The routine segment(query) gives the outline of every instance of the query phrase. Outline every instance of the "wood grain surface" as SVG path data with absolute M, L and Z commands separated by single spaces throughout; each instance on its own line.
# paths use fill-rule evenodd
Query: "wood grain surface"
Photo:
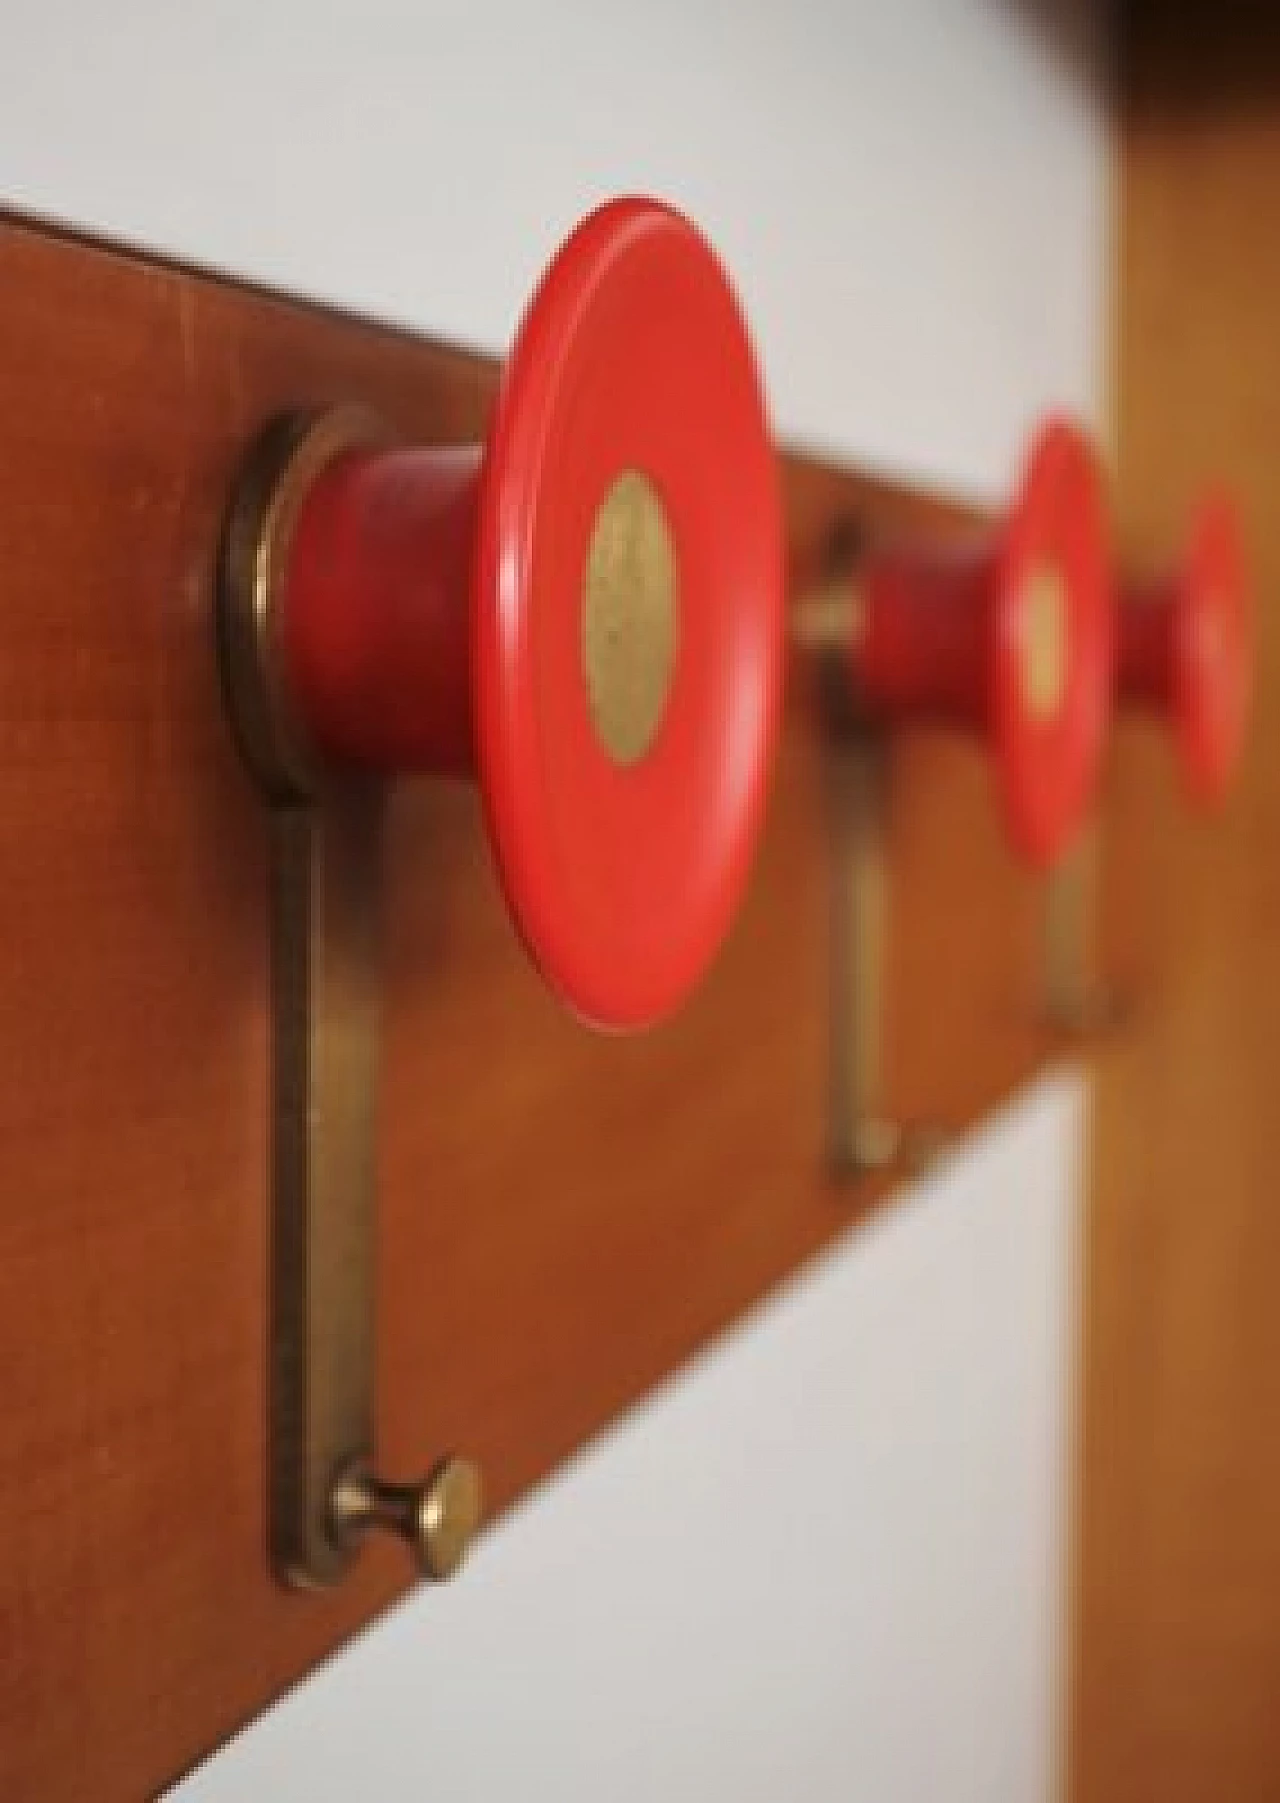
M 1144 973 L 1147 1004 L 1131 1037 L 1100 1066 L 1094 1140 L 1073 1794 L 1083 1803 L 1258 1803 L 1280 1796 L 1280 1114 L 1280 614 L 1280 69 L 1280 14 L 1229 0 L 1226 5 L 1145 3 L 1131 9 L 1118 268 L 1118 469 L 1121 528 L 1134 562 L 1149 562 L 1178 544 L 1198 482 L 1208 472 L 1228 478 L 1240 497 L 1258 570 L 1261 640 L 1258 709 L 1242 785 L 1221 821 L 1185 816 L 1162 737 L 1137 726 L 1123 735 L 1111 799 L 1109 928 L 1116 957 Z
M 269 1054 L 267 822 L 226 729 L 212 653 L 212 570 L 229 487 L 247 446 L 270 415 L 293 405 L 362 401 L 426 441 L 480 432 L 495 380 L 492 364 L 397 333 L 9 220 L 0 223 L 0 1360 L 6 1383 L 0 1454 L 0 1794 L 13 1799 L 136 1799 L 164 1785 L 263 1707 L 398 1593 L 408 1575 L 398 1548 L 376 1547 L 337 1593 L 303 1597 L 277 1588 L 265 1554 Z M 526 962 L 500 902 L 473 790 L 427 781 L 397 791 L 391 807 L 379 1259 L 380 1448 L 389 1473 L 415 1473 L 451 1446 L 480 1459 L 499 1512 L 794 1268 L 863 1217 L 876 1191 L 831 1188 L 821 1166 L 828 876 L 813 685 L 797 664 L 765 842 L 746 909 L 710 980 L 677 1025 L 635 1041 L 594 1038 L 563 1015 Z M 894 760 L 890 1085 L 903 1111 L 970 1123 L 1042 1062 L 1049 1048 L 1033 1013 L 1039 892 L 1004 850 L 988 769 L 974 748 L 921 735 Z M 959 530 L 959 510 L 793 456 L 784 461 L 793 577 L 803 585 L 837 516 Z

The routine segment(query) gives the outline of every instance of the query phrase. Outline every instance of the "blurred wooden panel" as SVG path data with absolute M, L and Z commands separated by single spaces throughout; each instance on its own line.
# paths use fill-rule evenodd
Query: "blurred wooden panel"
M 0 1438 L 0 1793 L 16 1799 L 134 1799 L 175 1777 L 392 1599 L 407 1575 L 396 1548 L 376 1548 L 337 1594 L 301 1597 L 275 1587 L 265 1553 L 269 1053 L 266 825 L 221 717 L 212 646 L 210 572 L 232 473 L 266 416 L 291 405 L 361 400 L 426 440 L 461 438 L 481 428 L 494 380 L 490 364 L 406 336 L 10 222 L 0 229 L 0 937 L 4 971 L 0 1063 L 0 1367 L 6 1375 L 6 1431 Z M 499 902 L 474 792 L 431 782 L 398 792 L 392 808 L 380 1242 L 380 1439 L 388 1470 L 415 1472 L 447 1446 L 477 1455 L 501 1509 L 866 1209 L 873 1192 L 833 1192 L 821 1172 L 827 858 L 811 688 L 796 670 L 768 832 L 748 906 L 710 982 L 676 1026 L 634 1042 L 593 1038 L 560 1012 L 527 965 Z M 1031 1020 L 1037 892 L 1005 854 L 984 761 L 969 748 L 918 741 L 896 767 L 892 1089 L 904 1109 L 968 1123 L 1035 1067 L 1047 1050 Z M 959 511 L 792 457 L 785 462 L 793 571 L 803 581 L 838 513 L 957 528 Z
M 1238 488 L 1259 565 L 1262 615 L 1259 711 L 1243 785 L 1224 820 L 1198 823 L 1183 816 L 1164 746 L 1135 728 L 1118 759 L 1110 840 L 1117 956 L 1149 974 L 1151 1002 L 1136 1034 L 1104 1065 L 1097 1098 L 1088 1308 L 1085 1455 L 1074 1790 L 1081 1803 L 1275 1799 L 1280 1792 L 1280 1107 L 1280 614 L 1280 17 L 1274 8 L 1161 4 L 1133 8 L 1121 177 L 1118 390 L 1120 508 L 1132 553 L 1153 556 L 1176 543 L 1198 479 L 1218 470 Z

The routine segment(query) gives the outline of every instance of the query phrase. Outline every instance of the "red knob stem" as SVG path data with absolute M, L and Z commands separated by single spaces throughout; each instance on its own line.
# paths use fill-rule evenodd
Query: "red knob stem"
M 855 677 L 859 692 L 876 711 L 890 717 L 944 720 L 971 730 L 981 730 L 986 723 L 988 675 L 986 602 L 996 577 L 989 548 L 948 554 L 923 547 L 873 554 L 860 579 L 866 611 L 855 653 Z
M 1174 630 L 1179 583 L 1176 579 L 1130 588 L 1121 598 L 1118 641 L 1118 680 L 1122 699 L 1163 712 L 1172 708 L 1174 692 L 1175 636 Z
M 469 674 L 469 583 L 478 496 L 479 447 L 350 450 L 322 472 L 304 499 L 294 531 L 281 617 L 282 645 L 295 699 L 317 748 L 330 758 L 380 770 L 467 774 L 474 768 L 475 755 Z

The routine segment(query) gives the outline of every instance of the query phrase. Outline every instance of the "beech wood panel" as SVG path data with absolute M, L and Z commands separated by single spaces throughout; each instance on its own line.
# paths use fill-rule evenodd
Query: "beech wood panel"
M 461 439 L 481 430 L 495 379 L 491 363 L 392 331 L 11 220 L 0 220 L 0 1142 L 0 1354 L 7 1426 L 0 1440 L 0 1792 L 14 1799 L 137 1798 L 175 1778 L 394 1597 L 408 1576 L 399 1548 L 371 1547 L 352 1580 L 331 1595 L 289 1595 L 272 1580 L 266 1550 L 269 1056 L 267 822 L 223 721 L 213 652 L 212 570 L 229 487 L 247 445 L 277 409 L 356 400 L 426 441 Z M 796 666 L 765 843 L 743 917 L 709 982 L 677 1024 L 634 1041 L 596 1038 L 564 1016 L 527 964 L 499 900 L 474 790 L 430 781 L 399 789 L 391 807 L 379 1259 L 380 1454 L 388 1473 L 416 1473 L 447 1447 L 478 1457 L 499 1511 L 865 1210 L 876 1191 L 832 1189 L 822 1173 L 828 868 L 812 685 Z M 1048 1048 L 1033 1013 L 1039 891 L 1005 851 L 987 767 L 973 749 L 920 737 L 894 767 L 891 1089 L 904 1112 L 971 1122 L 1041 1063 Z M 784 462 L 793 577 L 804 583 L 837 516 L 961 530 L 963 511 L 791 455 Z
M 1280 707 L 1280 231 L 1280 19 L 1274 7 L 1162 3 L 1131 8 L 1120 195 L 1117 422 L 1120 520 L 1130 554 L 1144 562 L 1178 544 L 1199 478 L 1217 472 L 1237 489 L 1259 574 L 1259 702 L 1242 784 L 1224 818 L 1203 823 L 1184 816 L 1160 738 L 1136 727 L 1123 736 L 1112 795 L 1108 916 L 1116 956 L 1146 969 L 1148 1001 L 1129 1039 L 1102 1062 L 1095 1113 L 1073 1792 L 1084 1803 L 1274 1800 L 1280 1793 L 1280 1259 Z

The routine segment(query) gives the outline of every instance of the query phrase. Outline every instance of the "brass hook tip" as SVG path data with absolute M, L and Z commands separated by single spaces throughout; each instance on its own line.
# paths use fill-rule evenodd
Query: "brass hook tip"
M 920 1175 L 935 1164 L 947 1151 L 951 1138 L 945 1129 L 932 1124 L 907 1126 L 886 1119 L 863 1122 L 850 1143 L 833 1147 L 830 1163 L 833 1176 L 840 1182 L 854 1182 L 897 1173 L 913 1177 Z
M 931 1169 L 947 1155 L 955 1137 L 948 1129 L 935 1123 L 915 1125 L 902 1134 L 901 1161 L 913 1176 Z
M 1058 1033 L 1073 1040 L 1093 1040 L 1107 1037 L 1121 1030 L 1132 1017 L 1133 1010 L 1129 997 L 1111 989 L 1098 989 L 1083 996 L 1058 1001 L 1050 1009 L 1050 1025 Z
M 467 1459 L 454 1456 L 442 1460 L 418 1489 L 411 1542 L 420 1568 L 432 1581 L 443 1582 L 451 1578 L 463 1564 L 482 1525 L 484 1510 L 483 1480 L 478 1465 Z
M 886 1123 L 874 1123 L 865 1127 L 851 1140 L 840 1139 L 829 1147 L 827 1163 L 832 1180 L 841 1185 L 859 1182 L 890 1170 L 898 1158 L 894 1130 Z
M 362 1464 L 347 1466 L 337 1477 L 329 1500 L 332 1537 L 343 1548 L 354 1549 L 374 1529 L 393 1533 L 408 1546 L 423 1577 L 435 1582 L 448 1581 L 462 1565 L 481 1526 L 484 1511 L 483 1480 L 477 1464 L 453 1454 L 439 1461 L 422 1481 L 396 1485 L 377 1478 Z
M 899 1123 L 883 1120 L 865 1121 L 856 1132 L 852 1149 L 851 1162 L 855 1170 L 867 1175 L 888 1171 L 899 1163 L 902 1157 L 905 1135 Z

